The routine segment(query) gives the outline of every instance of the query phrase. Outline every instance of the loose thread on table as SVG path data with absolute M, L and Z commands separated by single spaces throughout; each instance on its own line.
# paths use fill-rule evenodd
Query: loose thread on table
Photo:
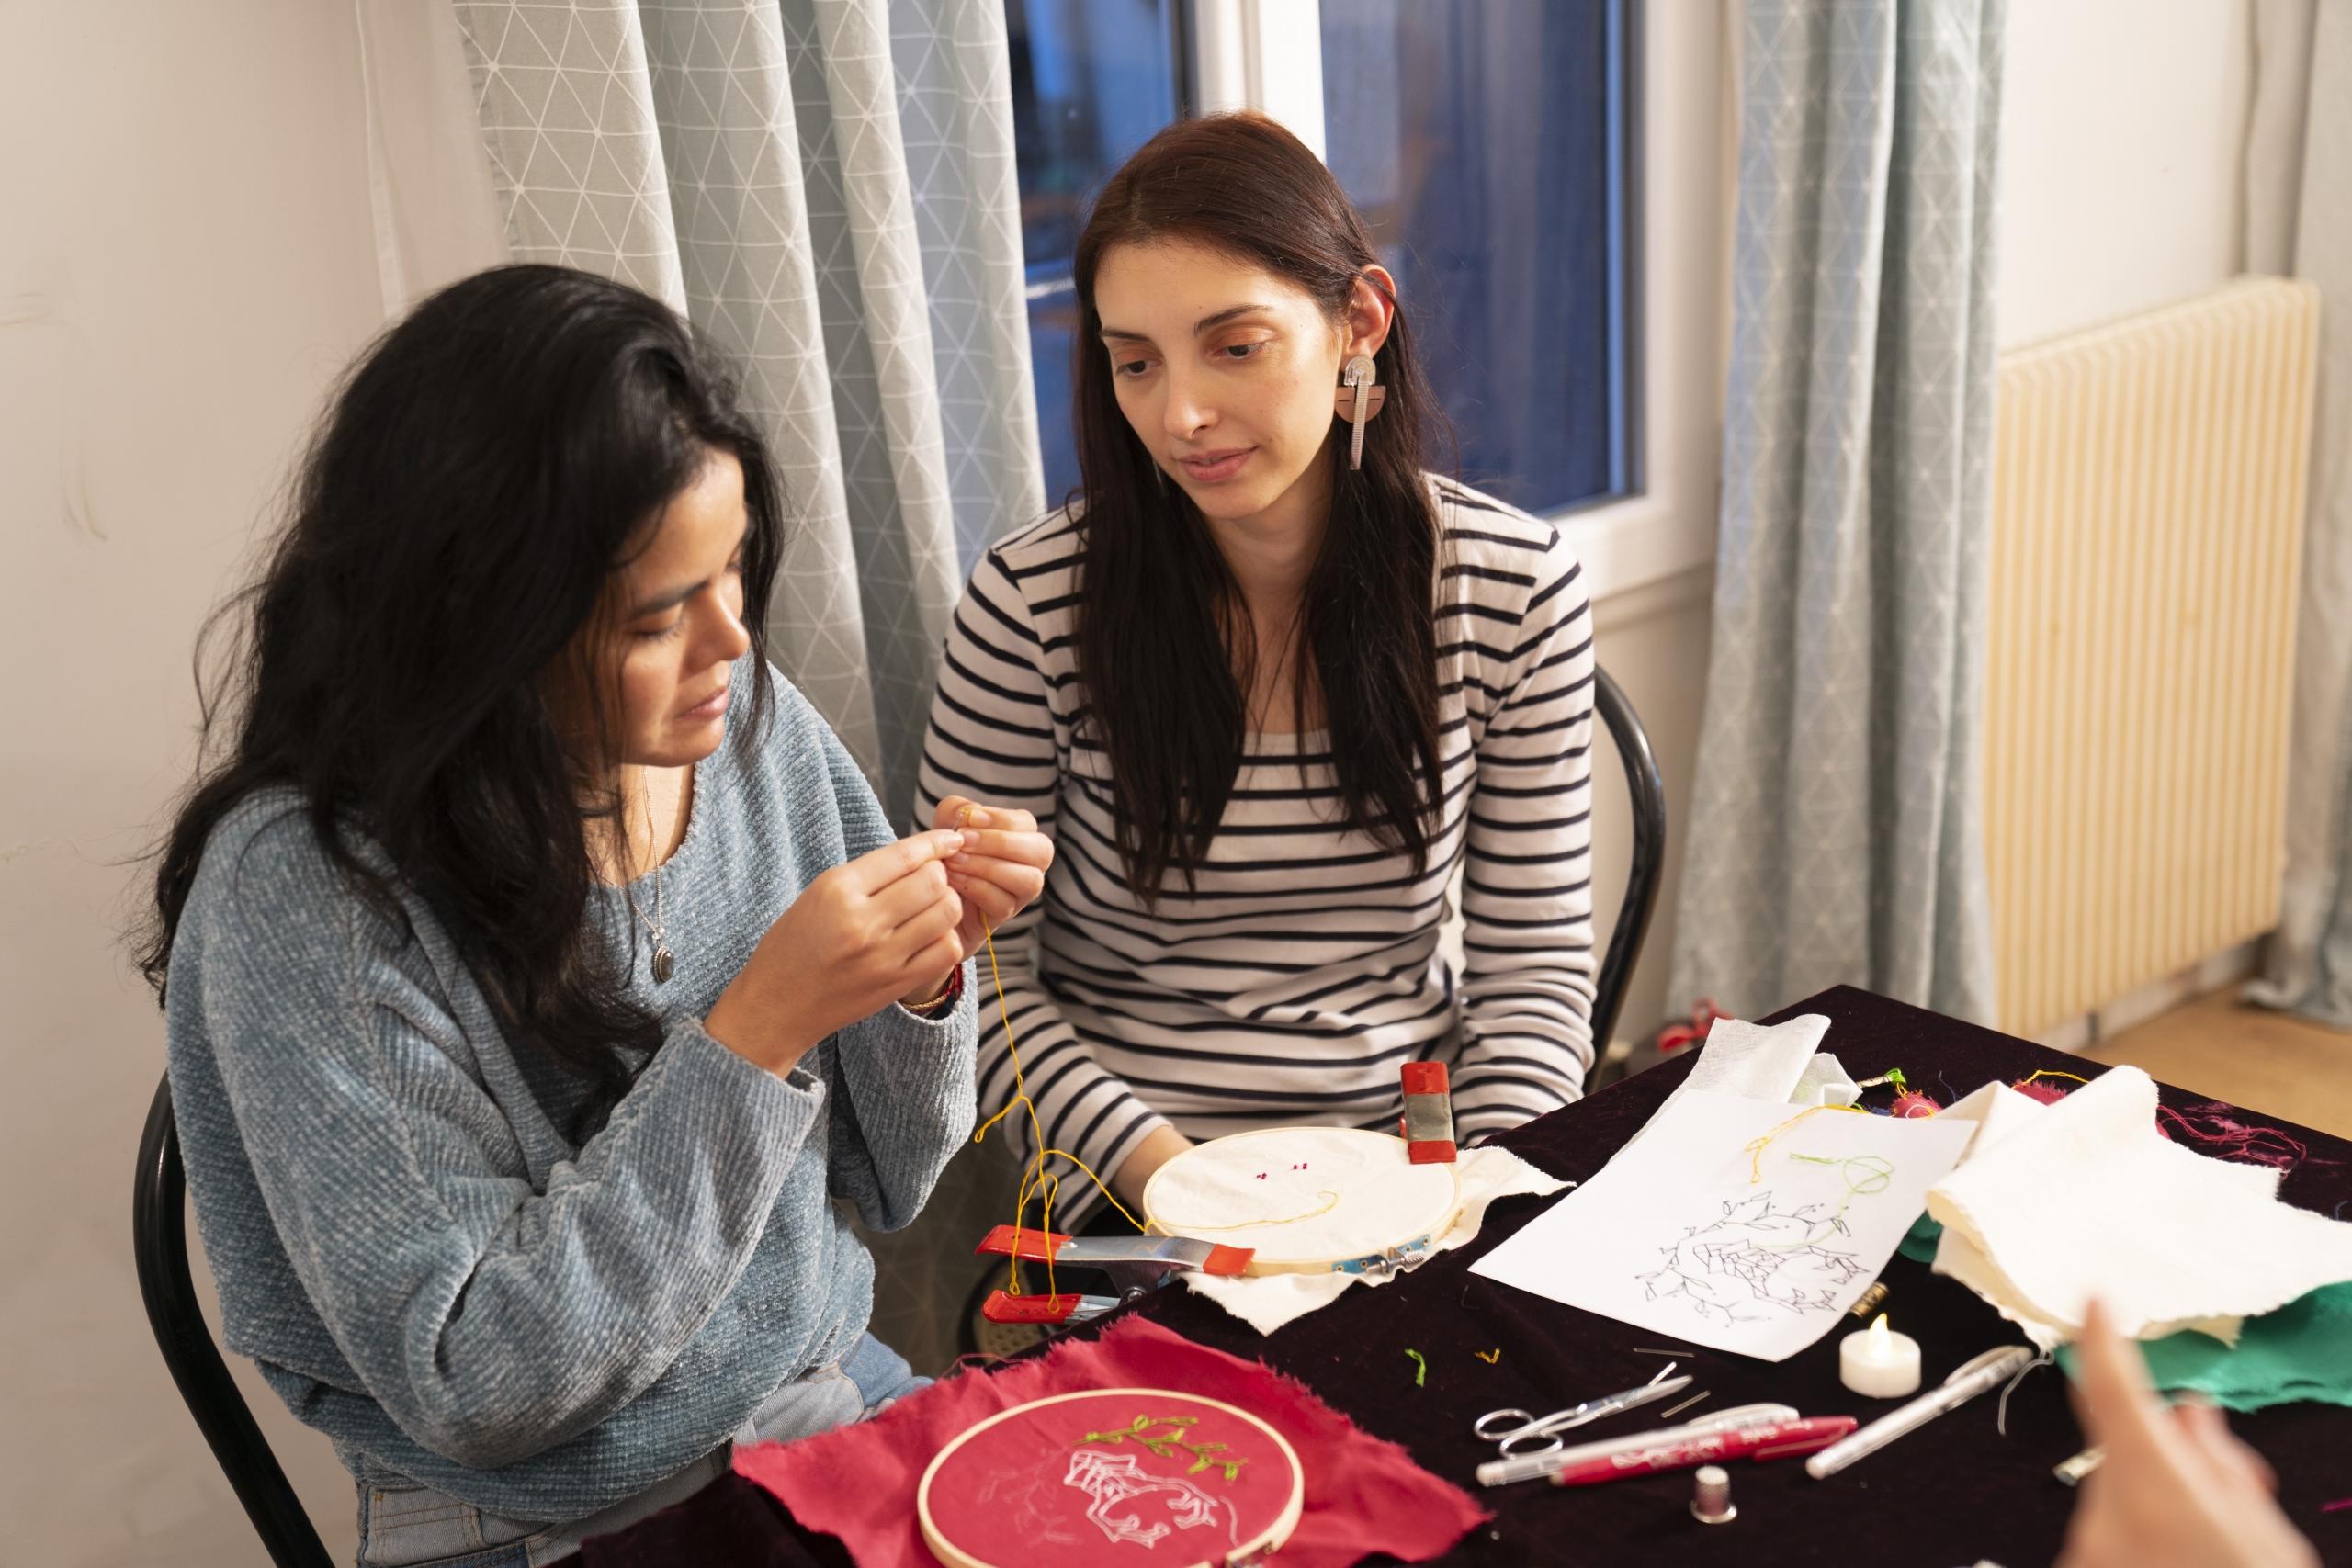
M 1996 1433 L 2003 1438 L 2007 1437 L 2006 1423 L 2007 1410 L 2010 1395 L 2031 1371 L 2041 1366 L 2053 1364 L 2053 1358 L 2048 1350 L 2043 1350 L 2038 1357 L 2022 1367 L 2002 1390 L 1996 1411 Z
M 999 1007 L 1001 1022 L 1014 1071 L 1013 1094 L 1004 1107 L 976 1129 L 972 1140 L 976 1145 L 983 1141 L 987 1133 L 1018 1108 L 1025 1108 L 1035 1152 L 1018 1190 L 1009 1269 L 1012 1295 L 1023 1294 L 1020 1258 L 1029 1198 L 1034 1191 L 1041 1197 L 1040 1230 L 1050 1238 L 1053 1204 L 1058 1194 L 1060 1177 L 1046 1173 L 1046 1162 L 1052 1157 L 1066 1158 L 1084 1173 L 1109 1203 L 1140 1233 L 1148 1229 L 1124 1206 L 1092 1168 L 1073 1153 L 1048 1146 L 1034 1101 L 1026 1092 L 1024 1073 L 1002 983 L 992 929 L 983 923 L 983 938 L 989 963 L 991 983 Z M 1048 1297 L 1058 1294 L 1053 1247 L 1049 1240 L 1045 1245 Z
M 2192 1142 L 2213 1148 L 2216 1156 L 2289 1171 L 2301 1164 L 2309 1153 L 2302 1142 L 2276 1128 L 2248 1125 L 2236 1120 L 2230 1106 L 2214 1100 L 2191 1105 L 2186 1112 L 2161 1104 L 2156 1108 L 2161 1131 L 2165 1122 L 2178 1129 L 2179 1134 Z
M 1783 1134 L 1810 1118 L 1826 1111 L 1842 1111 L 1859 1114 L 1869 1114 L 1859 1107 L 1826 1104 L 1809 1108 L 1786 1120 L 1774 1128 L 1746 1145 L 1741 1151 L 1751 1154 L 1751 1186 L 1761 1182 L 1761 1157 L 1771 1143 Z
M 1804 1155 L 1792 1152 L 1787 1157 L 1792 1161 L 1840 1167 L 1840 1174 L 1847 1184 L 1847 1193 L 1835 1213 L 1810 1232 L 1804 1240 L 1792 1244 L 1758 1244 L 1762 1250 L 1801 1250 L 1838 1231 L 1854 1197 L 1882 1194 L 1891 1184 L 1895 1168 L 1882 1156 L 1864 1155 L 1839 1157 Z M 1859 1180 L 1854 1173 L 1858 1167 L 1864 1174 Z
M 1416 1349 L 1407 1348 L 1403 1353 L 1414 1361 L 1417 1369 L 1414 1381 L 1416 1388 L 1424 1386 L 1427 1368 L 1427 1363 L 1422 1354 Z
M 2352 1495 L 2335 1501 L 2322 1505 L 2319 1511 L 2323 1513 L 2330 1513 L 2352 1508 Z
M 1502 1352 L 1500 1348 L 1487 1351 L 1475 1351 L 1473 1355 L 1490 1365 L 1496 1364 Z

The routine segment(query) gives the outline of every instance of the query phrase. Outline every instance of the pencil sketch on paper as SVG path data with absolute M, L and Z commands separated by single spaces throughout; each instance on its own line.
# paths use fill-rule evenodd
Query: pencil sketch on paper
M 1853 1249 L 1837 1245 L 1852 1237 L 1841 1206 L 1817 1201 L 1781 1209 L 1770 1190 L 1747 1199 L 1720 1201 L 1721 1213 L 1706 1224 L 1685 1226 L 1682 1238 L 1658 1249 L 1659 1265 L 1634 1275 L 1647 1302 L 1679 1301 L 1702 1319 L 1729 1325 L 1770 1321 L 1788 1314 L 1802 1317 L 1842 1312 L 1845 1293 L 1877 1271 Z

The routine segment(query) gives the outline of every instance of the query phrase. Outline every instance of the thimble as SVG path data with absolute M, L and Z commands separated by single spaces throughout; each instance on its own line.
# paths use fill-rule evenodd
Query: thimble
M 1728 1472 L 1721 1467 L 1713 1465 L 1698 1468 L 1695 1476 L 1695 1495 L 1690 1506 L 1693 1516 L 1702 1523 L 1713 1525 L 1729 1522 L 1736 1517 L 1736 1508 L 1730 1499 Z

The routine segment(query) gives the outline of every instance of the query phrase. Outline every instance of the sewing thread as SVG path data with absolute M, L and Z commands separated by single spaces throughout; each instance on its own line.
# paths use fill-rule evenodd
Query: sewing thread
M 1148 1229 L 1121 1202 L 1094 1171 L 1074 1154 L 1047 1146 L 1035 1104 L 1026 1092 L 1024 1074 L 1002 984 L 991 930 L 983 924 L 983 936 L 1002 1029 L 1014 1068 L 1013 1095 L 1003 1108 L 975 1130 L 972 1142 L 982 1143 L 987 1133 L 1017 1108 L 1026 1108 L 1036 1151 L 1018 1189 L 1010 1269 L 1011 1295 L 1023 1294 L 1020 1271 L 1020 1251 L 1027 1205 L 1033 1191 L 1041 1197 L 1041 1231 L 1050 1236 L 1053 1203 L 1058 1193 L 1060 1177 L 1046 1174 L 1047 1158 L 1064 1157 L 1082 1171 L 1114 1209 L 1141 1233 Z M 1051 1245 L 1046 1246 L 1047 1295 L 1058 1294 Z

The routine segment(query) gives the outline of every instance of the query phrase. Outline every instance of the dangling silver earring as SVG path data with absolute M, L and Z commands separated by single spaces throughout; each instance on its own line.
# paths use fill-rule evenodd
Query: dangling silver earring
M 1351 423 L 1350 468 L 1361 469 L 1365 424 L 1379 412 L 1385 401 L 1385 389 L 1377 383 L 1377 367 L 1370 355 L 1358 355 L 1349 359 L 1343 367 L 1341 384 L 1335 395 L 1335 413 Z

